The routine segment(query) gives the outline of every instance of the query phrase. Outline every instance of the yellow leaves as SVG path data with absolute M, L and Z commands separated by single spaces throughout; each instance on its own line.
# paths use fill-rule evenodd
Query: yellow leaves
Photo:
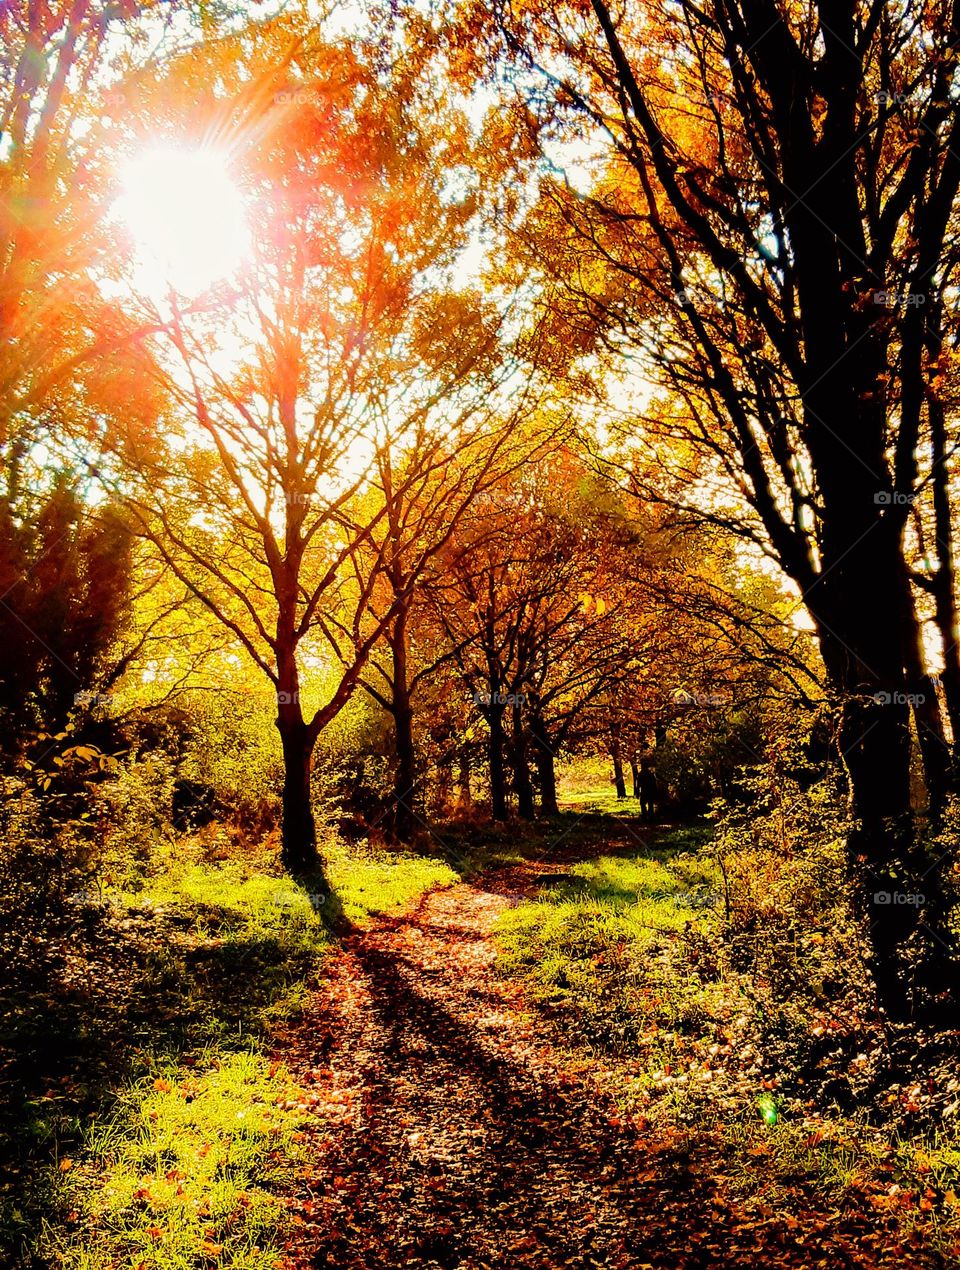
M 168 1093 L 172 1091 L 173 1087 L 170 1082 L 162 1078 L 159 1078 L 154 1081 L 153 1086 L 156 1091 L 163 1093 Z
M 600 617 L 606 613 L 607 609 L 607 602 L 601 597 L 594 597 L 586 592 L 581 592 L 578 598 L 580 605 L 586 613 L 593 611 L 595 616 Z

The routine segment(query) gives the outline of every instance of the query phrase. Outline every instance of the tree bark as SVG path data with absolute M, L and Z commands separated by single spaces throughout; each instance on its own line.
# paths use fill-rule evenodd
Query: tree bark
M 940 635 L 944 665 L 942 681 L 951 734 L 952 759 L 950 776 L 952 786 L 956 786 L 960 762 L 960 624 L 958 620 L 955 586 L 955 569 L 950 498 L 950 473 L 946 450 L 946 429 L 942 403 L 931 394 L 929 409 L 937 566 L 932 581 L 936 623 Z
M 316 846 L 316 833 L 311 801 L 311 776 L 313 744 L 306 726 L 302 720 L 278 721 L 284 762 L 282 838 L 281 858 L 285 868 L 294 873 L 309 873 L 320 867 Z
M 554 816 L 559 814 L 556 783 L 555 756 L 552 743 L 542 718 L 538 713 L 531 716 L 530 731 L 533 742 L 533 756 L 537 770 L 540 793 L 541 813 L 546 816 Z
M 468 749 L 464 748 L 460 750 L 458 768 L 459 802 L 461 809 L 466 809 L 472 807 L 473 803 L 471 781 L 472 777 L 470 755 Z
M 396 749 L 393 792 L 393 812 L 389 819 L 392 836 L 399 842 L 408 843 L 413 835 L 416 819 L 417 775 L 417 760 L 413 729 L 413 713 L 409 683 L 407 647 L 407 623 L 409 607 L 405 604 L 400 607 L 387 635 L 391 657 L 392 700 L 391 705 Z
M 629 764 L 631 773 L 633 793 L 634 798 L 639 798 L 641 793 L 640 782 L 640 770 L 635 755 L 631 755 L 629 759 Z
M 510 754 L 517 800 L 517 811 L 521 819 L 532 821 L 535 817 L 534 792 L 530 775 L 526 729 L 519 702 L 512 705 L 512 734 L 510 746 Z
M 507 817 L 506 784 L 504 760 L 504 744 L 503 709 L 491 701 L 488 717 L 489 736 L 488 743 L 488 755 L 492 818 L 497 821 L 505 821 Z
M 413 835 L 416 819 L 415 804 L 417 789 L 416 753 L 413 736 L 413 713 L 408 696 L 404 694 L 398 699 L 395 692 L 394 707 L 396 758 L 393 795 L 394 801 L 394 813 L 392 819 L 393 836 L 400 842 L 408 843 Z
M 621 800 L 626 798 L 626 788 L 623 767 L 620 750 L 619 741 L 614 739 L 611 748 L 611 755 L 613 763 L 616 794 L 617 799 Z
M 835 692 L 841 703 L 838 743 L 850 784 L 850 814 L 855 823 L 847 844 L 857 907 L 871 937 L 870 965 L 880 1002 L 892 1020 L 908 1019 L 911 1007 L 901 972 L 899 949 L 917 924 L 918 906 L 891 902 L 884 897 L 919 891 L 912 846 L 914 838 L 910 796 L 910 715 L 902 666 L 902 643 L 897 623 L 864 607 L 865 624 L 858 628 L 848 619 L 842 644 L 833 634 L 833 625 L 820 627 L 821 648 Z

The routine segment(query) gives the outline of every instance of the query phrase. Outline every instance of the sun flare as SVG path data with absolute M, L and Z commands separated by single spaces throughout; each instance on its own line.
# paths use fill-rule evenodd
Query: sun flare
M 243 199 L 224 155 L 205 149 L 186 150 L 163 148 L 142 152 L 126 164 L 121 174 L 122 190 L 116 210 L 134 238 L 137 254 L 135 280 L 138 289 L 154 295 L 165 294 L 171 288 L 182 296 L 195 297 L 238 271 L 249 251 L 249 233 Z

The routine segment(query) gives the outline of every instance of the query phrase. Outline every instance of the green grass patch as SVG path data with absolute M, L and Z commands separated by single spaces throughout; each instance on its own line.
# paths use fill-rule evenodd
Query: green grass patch
M 879 1122 L 868 1109 L 843 1109 L 831 1092 L 883 1039 L 866 1035 L 856 1020 L 837 1017 L 829 999 L 818 996 L 820 977 L 807 973 L 808 995 L 802 1001 L 781 993 L 776 980 L 751 968 L 732 966 L 725 928 L 725 882 L 701 828 L 663 832 L 645 849 L 570 866 L 563 882 L 544 885 L 537 896 L 502 915 L 496 930 L 502 972 L 524 982 L 531 1002 L 558 1023 L 576 1061 L 590 1055 L 617 1056 L 609 1090 L 626 1114 L 642 1124 L 707 1135 L 723 1146 L 726 1179 L 745 1210 L 755 1203 L 805 1217 L 805 1195 L 813 1187 L 835 1202 L 868 1208 L 901 1233 L 921 1227 L 933 1246 L 956 1253 L 960 1221 L 960 1138 L 949 1120 L 942 1131 L 905 1134 Z M 807 955 L 800 939 L 780 956 Z M 951 1083 L 948 1096 L 960 1100 L 960 1089 Z M 896 1085 L 890 1099 L 902 1100 L 905 1092 Z
M 252 1053 L 204 1054 L 189 1068 L 168 1065 L 125 1090 L 110 1115 L 92 1125 L 82 1141 L 80 1162 L 62 1159 L 60 1201 L 67 1214 L 66 1224 L 46 1226 L 41 1253 L 65 1270 L 104 1270 L 117 1265 L 143 1266 L 149 1270 L 182 1270 L 215 1262 L 242 1270 L 269 1270 L 278 1256 L 283 1207 L 277 1192 L 290 1177 L 297 1150 L 294 1138 L 303 1116 L 296 1109 L 297 1094 L 282 1070 L 269 1067 L 265 1059 Z
M 711 860 L 679 850 L 669 834 L 662 836 L 647 855 L 605 856 L 573 867 L 566 882 L 546 888 L 539 897 L 505 913 L 496 928 L 503 971 L 526 979 L 534 998 L 562 1015 L 568 1031 L 591 1047 L 631 1051 L 651 1029 L 678 1032 L 694 1030 L 704 1016 L 706 987 L 697 962 L 704 932 L 712 923 L 718 880 Z
M 106 890 L 70 960 L 71 977 L 6 1003 L 0 1035 L 12 1097 L 0 1123 L 0 1247 L 25 1264 L 45 1262 L 88 1270 L 117 1265 L 171 1270 L 215 1263 L 251 1270 L 272 1266 L 283 1216 L 277 1188 L 293 1164 L 297 1114 L 283 1107 L 297 1101 L 283 1072 L 272 1071 L 264 1055 L 270 1026 L 297 1013 L 308 996 L 334 940 L 327 922 L 332 909 L 360 924 L 413 903 L 428 890 L 459 880 L 454 869 L 438 858 L 332 842 L 324 852 L 328 878 L 321 884 L 294 880 L 248 856 L 220 861 L 204 860 L 201 841 L 182 840 L 131 887 Z
M 446 860 L 414 853 L 380 850 L 361 844 L 349 847 L 341 844 L 332 847 L 325 852 L 329 880 L 345 915 L 352 921 L 361 924 L 372 915 L 395 913 L 407 907 L 428 891 L 440 887 L 452 885 L 460 880 L 457 872 Z

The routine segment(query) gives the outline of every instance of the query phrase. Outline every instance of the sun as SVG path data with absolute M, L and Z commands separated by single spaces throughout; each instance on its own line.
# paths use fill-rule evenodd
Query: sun
M 249 252 L 249 232 L 244 201 L 224 155 L 207 149 L 157 148 L 141 152 L 126 163 L 121 173 L 121 192 L 115 208 L 132 235 L 136 246 L 135 283 L 140 291 L 156 296 L 168 294 L 171 288 L 181 296 L 193 298 L 236 274 Z

